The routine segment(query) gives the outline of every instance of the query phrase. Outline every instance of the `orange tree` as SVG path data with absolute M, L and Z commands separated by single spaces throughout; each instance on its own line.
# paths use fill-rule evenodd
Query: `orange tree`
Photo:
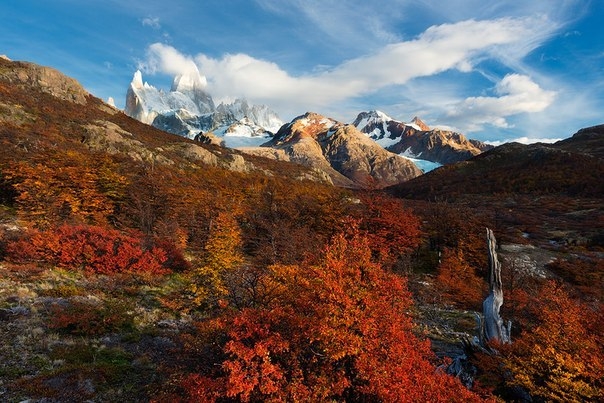
M 533 396 L 548 401 L 601 401 L 604 397 L 602 391 L 604 387 L 604 350 L 602 346 L 603 326 L 603 314 L 601 305 L 593 306 L 571 298 L 561 285 L 549 280 L 539 290 L 539 298 L 529 305 L 531 311 L 529 316 L 537 319 L 525 324 L 525 331 L 514 343 L 505 350 L 503 361 L 507 370 L 513 375 L 508 384 L 524 387 Z
M 190 375 L 183 384 L 190 400 L 214 401 L 227 398 L 237 401 L 382 401 L 386 402 L 445 401 L 480 401 L 478 397 L 463 387 L 460 382 L 436 369 L 428 342 L 417 337 L 409 312 L 412 302 L 404 278 L 385 271 L 371 260 L 371 250 L 366 238 L 354 234 L 348 237 L 336 235 L 317 265 L 306 263 L 290 266 L 276 265 L 271 267 L 263 281 L 280 285 L 278 294 L 263 306 L 245 308 L 222 321 L 225 337 L 222 360 L 218 372 Z
M 441 293 L 446 303 L 451 303 L 461 308 L 474 309 L 480 309 L 482 301 L 484 295 L 485 283 L 481 278 L 476 275 L 475 270 L 466 263 L 461 250 L 455 251 L 445 247 L 438 268 L 438 274 L 436 278 L 436 286 Z
M 396 263 L 400 263 L 403 257 L 408 256 L 421 245 L 420 219 L 404 206 L 402 200 L 375 193 L 361 194 L 361 203 L 364 208 L 361 215 L 360 228 L 369 242 L 373 255 L 377 257 L 384 267 L 396 267 Z

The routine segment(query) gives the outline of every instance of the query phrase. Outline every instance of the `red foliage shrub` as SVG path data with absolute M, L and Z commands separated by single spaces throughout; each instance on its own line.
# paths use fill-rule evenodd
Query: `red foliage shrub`
M 69 226 L 65 225 L 52 230 L 37 232 L 33 232 L 23 239 L 8 244 L 7 249 L 8 259 L 16 262 L 39 261 L 70 269 L 78 269 L 100 274 L 131 273 L 165 274 L 169 271 L 163 265 L 167 259 L 166 252 L 160 248 L 145 249 L 142 244 L 142 238 L 134 234 L 124 234 L 119 231 L 93 226 Z
M 50 307 L 49 328 L 54 329 L 76 335 L 81 335 L 96 336 L 108 333 L 127 330 L 133 327 L 133 315 L 128 313 L 129 307 L 119 302 L 97 303 L 93 301 L 79 300 L 72 300 L 67 305 L 55 304 Z
M 547 265 L 547 269 L 551 270 L 576 287 L 585 295 L 601 300 L 604 295 L 604 260 L 595 256 L 592 258 L 584 256 L 581 258 L 575 257 L 571 257 L 564 259 L 557 259 Z
M 172 240 L 163 238 L 154 240 L 154 247 L 159 249 L 163 251 L 166 255 L 166 259 L 163 265 L 175 271 L 184 271 L 189 270 L 191 266 L 190 262 L 185 259 L 182 248 L 178 245 Z

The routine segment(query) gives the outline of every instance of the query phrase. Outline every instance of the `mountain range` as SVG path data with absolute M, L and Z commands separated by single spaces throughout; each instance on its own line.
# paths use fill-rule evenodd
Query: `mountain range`
M 175 76 L 169 93 L 145 83 L 139 70 L 135 73 L 126 95 L 125 114 L 165 131 L 193 139 L 197 136 L 210 132 L 222 138 L 228 146 L 255 145 L 266 141 L 283 123 L 276 114 L 264 105 L 251 105 L 244 99 L 238 99 L 231 103 L 215 105 L 213 98 L 205 89 L 205 79 L 195 69 L 185 74 Z
M 380 111 L 360 112 L 352 124 L 389 151 L 412 158 L 430 161 L 442 165 L 466 160 L 494 147 L 476 140 L 467 139 L 463 134 L 451 131 L 438 129 L 431 129 L 417 116 L 412 119 L 410 123 L 405 123 L 394 119 Z
M 221 104 L 216 106 L 211 96 L 206 90 L 205 80 L 195 68 L 185 75 L 177 75 L 169 92 L 159 90 L 143 81 L 141 72 L 137 71 L 127 91 L 125 112 L 130 116 L 163 130 L 208 143 L 226 145 L 230 147 L 271 146 L 283 150 L 284 146 L 271 137 L 281 128 L 283 123 L 276 114 L 264 105 L 250 105 L 245 99 L 239 99 L 230 104 Z M 386 150 L 404 157 L 416 164 L 424 172 L 443 165 L 467 159 L 493 147 L 475 140 L 469 140 L 462 134 L 450 131 L 430 128 L 416 116 L 410 123 L 398 121 L 379 111 L 360 112 L 351 125 Z M 291 160 L 299 163 L 315 161 L 325 168 L 324 160 L 315 156 L 317 148 L 296 146 L 295 156 Z M 281 152 L 274 153 L 246 150 L 252 152 L 283 159 Z M 392 183 L 392 179 L 377 180 L 378 186 Z M 409 172 L 398 175 L 398 180 L 413 177 Z M 301 118 L 297 117 L 286 125 L 290 127 Z M 312 154 L 300 157 L 304 150 Z M 367 172 L 365 168 L 363 174 L 354 175 L 357 179 Z M 373 178 L 385 176 L 376 172 Z M 335 180 L 345 185 L 347 181 Z M 374 167 L 382 162 L 373 163 Z
M 121 153 L 137 160 L 173 164 L 180 158 L 241 171 L 290 172 L 272 165 L 268 160 L 293 162 L 302 169 L 295 175 L 346 187 L 380 187 L 396 185 L 392 188 L 395 193 L 407 197 L 443 196 L 449 198 L 456 194 L 539 191 L 591 196 L 604 194 L 601 181 L 604 125 L 581 129 L 571 137 L 554 144 L 505 144 L 496 148 L 466 138 L 461 134 L 431 129 L 417 117 L 409 123 L 399 122 L 378 111 L 360 113 L 352 124 L 346 124 L 315 113 L 306 113 L 281 126 L 274 134 L 263 138 L 262 146 L 244 147 L 239 151 L 203 145 L 187 136 L 170 137 L 158 130 L 149 138 L 150 128 L 127 119 L 116 109 L 91 96 L 78 82 L 53 69 L 29 63 L 0 59 L 0 79 L 5 93 L 1 103 L 3 127 L 28 127 L 33 122 L 46 122 L 51 116 L 42 117 L 27 113 L 21 101 L 28 98 L 24 94 L 34 91 L 49 95 L 48 101 L 59 117 L 61 109 L 78 109 L 77 113 L 88 117 L 76 125 L 74 119 L 60 130 L 91 149 L 111 153 Z M 128 111 L 137 111 L 138 120 L 157 123 L 170 114 L 160 114 L 158 104 L 185 113 L 185 107 L 212 120 L 214 126 L 237 128 L 237 123 L 243 125 L 277 123 L 275 116 L 265 107 L 250 106 L 245 100 L 216 106 L 204 89 L 202 77 L 180 76 L 175 78 L 172 90 L 167 94 L 143 82 L 140 73 L 136 73 L 128 93 Z M 404 149 L 403 154 L 411 154 L 450 164 L 443 168 L 423 175 L 410 161 L 396 154 Z M 12 131 L 13 140 L 27 145 L 32 139 L 17 140 L 19 136 L 27 136 L 18 131 Z M 463 162 L 451 164 L 456 158 Z
M 155 165 L 192 167 L 213 167 L 238 172 L 258 171 L 268 175 L 276 175 L 331 183 L 329 177 L 323 173 L 297 165 L 280 163 L 244 154 L 232 149 L 202 144 L 189 138 L 168 133 L 129 117 L 122 112 L 88 93 L 77 81 L 64 75 L 55 69 L 26 62 L 14 62 L 0 57 L 0 136 L 3 140 L 3 157 L 0 163 L 8 163 L 16 158 L 50 158 L 43 155 L 59 148 L 66 152 L 83 153 L 95 152 L 127 159 L 134 162 Z M 164 102 L 175 102 L 175 98 L 165 97 Z M 160 92 L 143 88 L 146 92 L 160 94 Z M 143 105 L 139 103 L 140 111 L 144 111 Z
M 243 152 L 274 159 L 293 162 L 326 172 L 334 183 L 339 186 L 352 187 L 379 188 L 402 182 L 421 175 L 421 171 L 409 160 L 387 151 L 359 131 L 352 125 L 346 125 L 318 114 L 309 112 L 292 120 L 289 124 L 283 125 L 271 140 L 260 147 L 241 148 Z

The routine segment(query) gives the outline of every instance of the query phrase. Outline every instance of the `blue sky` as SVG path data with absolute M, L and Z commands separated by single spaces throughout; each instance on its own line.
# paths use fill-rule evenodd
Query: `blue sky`
M 157 87 L 169 89 L 173 75 L 195 68 L 207 79 L 207 89 L 218 102 L 244 96 L 253 102 L 268 104 L 285 122 L 310 110 L 350 123 L 359 111 L 377 109 L 405 122 L 418 115 L 429 125 L 457 129 L 469 137 L 492 142 L 550 140 L 568 137 L 580 128 L 604 123 L 604 0 L 568 0 L 496 1 L 482 0 L 174 0 L 3 0 L 0 4 L 0 53 L 14 60 L 26 60 L 56 68 L 80 81 L 92 94 L 105 99 L 113 97 L 118 107 L 124 106 L 126 90 L 136 69 L 142 69 L 144 80 Z

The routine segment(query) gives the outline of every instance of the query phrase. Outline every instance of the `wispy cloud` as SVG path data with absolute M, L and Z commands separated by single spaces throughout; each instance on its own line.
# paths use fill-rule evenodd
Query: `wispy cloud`
M 335 1 L 313 0 L 255 0 L 261 7 L 277 15 L 299 21 L 308 27 L 306 34 L 322 38 L 323 45 L 327 42 L 339 47 L 363 49 L 394 42 L 401 39 L 399 33 L 391 26 L 405 18 L 402 5 L 409 2 L 405 0 L 376 0 L 369 2 L 363 0 Z
M 148 17 L 143 19 L 142 20 L 142 24 L 143 26 L 147 26 L 157 30 L 161 28 L 160 19 L 157 17 Z
M 548 143 L 550 144 L 562 140 L 562 138 L 532 138 L 524 136 L 518 138 L 510 139 L 503 141 L 487 141 L 487 143 L 492 145 L 497 146 L 510 142 L 515 142 L 523 144 L 544 143 Z
M 501 128 L 510 128 L 506 117 L 523 113 L 541 112 L 552 104 L 556 96 L 556 92 L 545 90 L 526 76 L 517 74 L 508 74 L 495 86 L 495 97 L 470 97 L 450 107 L 444 120 L 465 132 L 473 132 L 483 129 L 486 124 Z
M 148 70 L 174 74 L 194 61 L 208 80 L 210 92 L 218 98 L 244 95 L 254 101 L 268 103 L 285 115 L 298 114 L 308 109 L 320 110 L 332 104 L 356 97 L 377 92 L 381 89 L 390 86 L 402 85 L 416 78 L 431 76 L 453 69 L 465 72 L 472 71 L 474 63 L 481 59 L 515 57 L 536 47 L 535 37 L 542 37 L 550 25 L 544 17 L 532 18 L 505 18 L 481 21 L 469 20 L 456 23 L 433 26 L 414 39 L 390 44 L 382 47 L 375 52 L 346 61 L 331 69 L 297 76 L 293 76 L 273 62 L 258 59 L 245 54 L 230 54 L 216 59 L 203 54 L 187 56 L 170 46 L 158 43 L 149 47 L 147 64 Z M 510 90 L 520 97 L 520 80 L 512 78 L 502 84 L 501 91 Z
M 138 68 L 149 74 L 163 73 L 173 75 L 184 74 L 199 71 L 192 57 L 183 54 L 174 48 L 170 46 L 159 43 L 156 43 L 149 46 L 146 60 L 139 63 Z

